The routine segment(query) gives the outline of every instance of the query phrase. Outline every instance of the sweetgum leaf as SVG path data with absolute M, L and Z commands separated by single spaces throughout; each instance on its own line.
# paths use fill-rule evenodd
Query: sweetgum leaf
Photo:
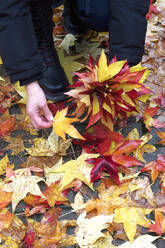
M 101 157 L 92 159 L 88 159 L 87 162 L 90 163 L 94 164 L 94 166 L 92 170 L 91 171 L 91 182 L 92 182 L 100 178 L 101 176 L 102 171 L 106 171 L 114 181 L 115 182 L 118 184 L 120 184 L 119 178 L 118 175 L 117 167 L 121 166 L 120 164 L 116 163 L 113 161 L 111 156 L 103 156 L 105 157 Z

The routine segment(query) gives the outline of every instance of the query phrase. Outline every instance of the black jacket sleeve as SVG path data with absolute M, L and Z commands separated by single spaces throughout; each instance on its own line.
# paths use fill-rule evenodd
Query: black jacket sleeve
M 145 38 L 147 23 L 145 16 L 148 11 L 149 7 L 149 0 L 109 0 L 110 22 L 109 30 L 110 34 L 110 59 L 117 55 L 117 59 L 127 59 L 130 64 L 131 65 L 139 63 L 141 61 L 144 50 L 144 46 Z
M 29 0 L 0 0 L 0 56 L 2 56 L 3 62 L 6 70 L 12 82 L 18 81 L 19 79 L 22 85 L 30 83 L 36 80 L 39 80 L 42 76 L 42 62 L 41 57 L 38 51 L 36 38 L 33 27 L 31 15 L 29 7 Z

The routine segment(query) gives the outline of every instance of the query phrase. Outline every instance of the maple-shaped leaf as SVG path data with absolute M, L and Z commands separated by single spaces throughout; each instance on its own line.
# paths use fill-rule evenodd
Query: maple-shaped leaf
M 157 128 L 163 128 L 165 127 L 165 123 L 160 122 L 157 120 L 153 118 L 152 117 L 156 115 L 156 114 L 159 109 L 159 107 L 152 107 L 150 108 L 146 107 L 144 112 L 143 113 L 143 119 L 146 127 L 150 132 L 150 126 Z
M 144 235 L 142 235 L 137 238 L 132 242 L 130 242 L 128 241 L 123 244 L 117 247 L 120 248 L 155 248 L 157 247 L 150 242 L 152 242 L 158 238 L 157 236 L 153 236 L 146 234 Z
M 91 182 L 92 182 L 100 178 L 101 176 L 102 171 L 106 171 L 113 180 L 118 184 L 120 184 L 119 178 L 118 176 L 118 172 L 117 168 L 121 166 L 120 164 L 116 163 L 113 161 L 111 156 L 105 156 L 103 157 L 91 159 L 88 159 L 87 162 L 90 163 L 94 164 L 94 166 L 92 170 L 91 171 Z
M 134 157 L 143 162 L 146 162 L 143 157 L 143 155 L 146 151 L 146 153 L 151 153 L 156 151 L 156 147 L 150 144 L 146 144 L 148 141 L 152 139 L 152 135 L 149 133 L 148 133 L 144 135 L 140 138 L 139 135 L 137 128 L 135 128 L 128 134 L 127 139 L 132 140 L 140 140 L 142 141 L 138 148 L 133 151 L 133 153 Z
M 58 136 L 55 134 L 53 130 L 52 131 L 48 137 L 47 139 L 42 138 L 44 137 L 38 138 L 33 139 L 34 146 L 30 147 L 31 148 L 26 148 L 26 151 L 32 156 L 52 156 L 56 154 L 63 155 L 67 154 L 66 153 L 66 150 L 69 148 L 71 141 L 70 139 L 63 140 Z
M 8 182 L 1 186 L 3 187 L 1 187 L 4 191 L 9 192 L 13 192 L 12 197 L 12 211 L 14 212 L 17 205 L 27 194 L 28 192 L 32 194 L 40 196 L 43 198 L 45 198 L 40 189 L 38 184 L 37 183 L 44 180 L 43 178 L 36 176 L 30 176 L 22 175 L 22 170 L 24 169 L 20 169 L 18 174 L 16 174 L 8 179 Z
M 148 227 L 150 223 L 150 221 L 146 219 L 145 215 L 151 212 L 152 210 L 153 209 L 137 208 L 137 209 L 133 207 L 126 207 L 122 208 L 119 208 L 115 210 L 114 222 L 117 223 L 123 223 L 124 225 L 124 229 L 127 235 L 128 239 L 132 242 L 134 239 L 134 238 L 136 231 L 136 226 L 137 224 L 145 227 Z
M 75 138 L 82 139 L 84 140 L 83 136 L 80 135 L 76 128 L 71 125 L 71 123 L 80 121 L 76 118 L 70 118 L 66 117 L 68 109 L 69 108 L 66 108 L 60 111 L 57 111 L 57 112 L 54 118 L 53 126 L 54 132 L 65 140 L 65 133 L 69 134 L 71 137 Z
M 130 153 L 134 150 L 140 145 L 141 141 L 137 140 L 138 141 L 132 140 L 130 141 L 123 141 L 117 145 L 115 149 L 113 150 L 112 155 L 105 155 L 98 158 L 90 159 L 86 161 L 89 163 L 95 164 L 94 165 L 93 169 L 92 167 L 91 176 L 91 180 L 92 182 L 100 178 L 101 176 L 102 171 L 106 171 L 113 180 L 118 184 L 120 184 L 119 178 L 118 175 L 118 168 L 123 167 L 129 167 L 133 166 L 142 165 L 138 160 L 131 156 L 125 155 Z
M 84 217 L 86 217 L 86 213 L 85 211 L 78 217 L 77 221 L 78 229 L 76 233 L 76 240 L 79 246 L 82 247 L 93 247 L 93 244 L 100 238 L 105 236 L 103 232 L 101 232 L 101 231 L 109 226 L 109 223 L 111 223 L 113 219 L 113 215 L 101 215 L 95 216 L 89 219 Z
M 48 202 L 49 206 L 52 207 L 56 204 L 55 203 L 59 202 L 61 203 L 66 202 L 69 200 L 62 195 L 62 191 L 58 189 L 61 187 L 59 187 L 59 183 L 55 183 L 53 184 L 52 184 L 48 187 L 42 192 Z
M 150 224 L 148 228 L 150 229 L 147 231 L 154 232 L 159 235 L 163 235 L 165 232 L 165 220 L 164 216 L 160 211 L 156 210 L 155 211 L 155 222 L 154 224 Z
M 86 184 L 92 189 L 94 188 L 90 182 L 90 175 L 91 169 L 88 165 L 86 161 L 87 159 L 91 158 L 95 158 L 99 156 L 98 154 L 82 154 L 75 160 L 71 160 L 63 164 L 55 169 L 53 169 L 52 174 L 53 172 L 56 178 L 56 174 L 57 175 L 61 177 L 60 188 L 61 191 L 75 179 L 78 179 L 82 181 Z
M 99 123 L 93 127 L 94 131 L 94 132 L 90 134 L 91 133 L 86 132 L 83 136 L 85 139 L 85 141 L 81 140 L 73 140 L 73 143 L 76 144 L 80 145 L 83 149 L 83 151 L 90 153 L 99 153 L 102 155 L 109 150 L 109 148 L 112 140 L 113 141 L 117 143 L 121 143 L 124 138 L 120 133 L 110 131 L 108 128 L 103 125 L 104 124 Z
M 78 71 L 83 68 L 85 67 L 84 64 L 79 63 L 81 62 L 75 61 L 82 57 L 81 53 L 80 55 L 70 56 L 64 56 L 64 51 L 61 49 L 57 49 L 56 47 L 58 54 L 58 58 L 59 56 L 60 63 L 64 69 L 64 70 L 69 82 L 72 83 L 73 73 L 74 71 Z
M 162 140 L 157 143 L 164 145 L 165 145 L 165 132 L 156 132 L 156 133 L 161 139 Z
M 156 161 L 152 161 L 146 164 L 141 170 L 141 172 L 148 171 L 152 172 L 151 173 L 151 177 L 153 182 L 155 182 L 155 181 L 157 178 L 159 174 L 159 173 L 164 172 L 165 172 L 165 155 L 163 155 L 159 154 L 157 157 Z
M 74 73 L 78 78 L 75 84 L 73 85 L 74 89 L 72 89 L 68 92 L 66 94 L 72 97 L 74 103 L 77 102 L 77 108 L 73 114 L 80 118 L 80 113 L 85 114 L 84 121 L 89 117 L 88 128 L 94 125 L 99 121 L 113 132 L 114 125 L 119 117 L 121 119 L 126 119 L 139 111 L 138 103 L 141 99 L 145 103 L 149 96 L 150 90 L 143 85 L 144 80 L 148 77 L 149 71 L 145 68 L 143 68 L 139 65 L 129 68 L 127 61 L 117 61 L 114 58 L 109 64 L 105 55 L 103 51 L 96 66 L 94 67 L 91 58 L 87 67 L 87 71 L 80 73 Z

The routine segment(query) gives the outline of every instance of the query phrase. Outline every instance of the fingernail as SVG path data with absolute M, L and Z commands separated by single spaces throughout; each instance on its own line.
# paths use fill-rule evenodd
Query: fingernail
M 53 116 L 51 116 L 50 119 L 52 122 L 54 120 Z

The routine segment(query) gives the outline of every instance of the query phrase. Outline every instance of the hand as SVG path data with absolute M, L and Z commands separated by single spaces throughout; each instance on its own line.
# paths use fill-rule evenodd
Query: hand
M 43 91 L 39 85 L 37 81 L 31 83 L 26 86 L 27 92 L 27 101 L 26 110 L 31 120 L 33 126 L 37 129 L 48 128 L 52 126 L 53 116 L 47 105 L 46 97 L 45 96 Z

